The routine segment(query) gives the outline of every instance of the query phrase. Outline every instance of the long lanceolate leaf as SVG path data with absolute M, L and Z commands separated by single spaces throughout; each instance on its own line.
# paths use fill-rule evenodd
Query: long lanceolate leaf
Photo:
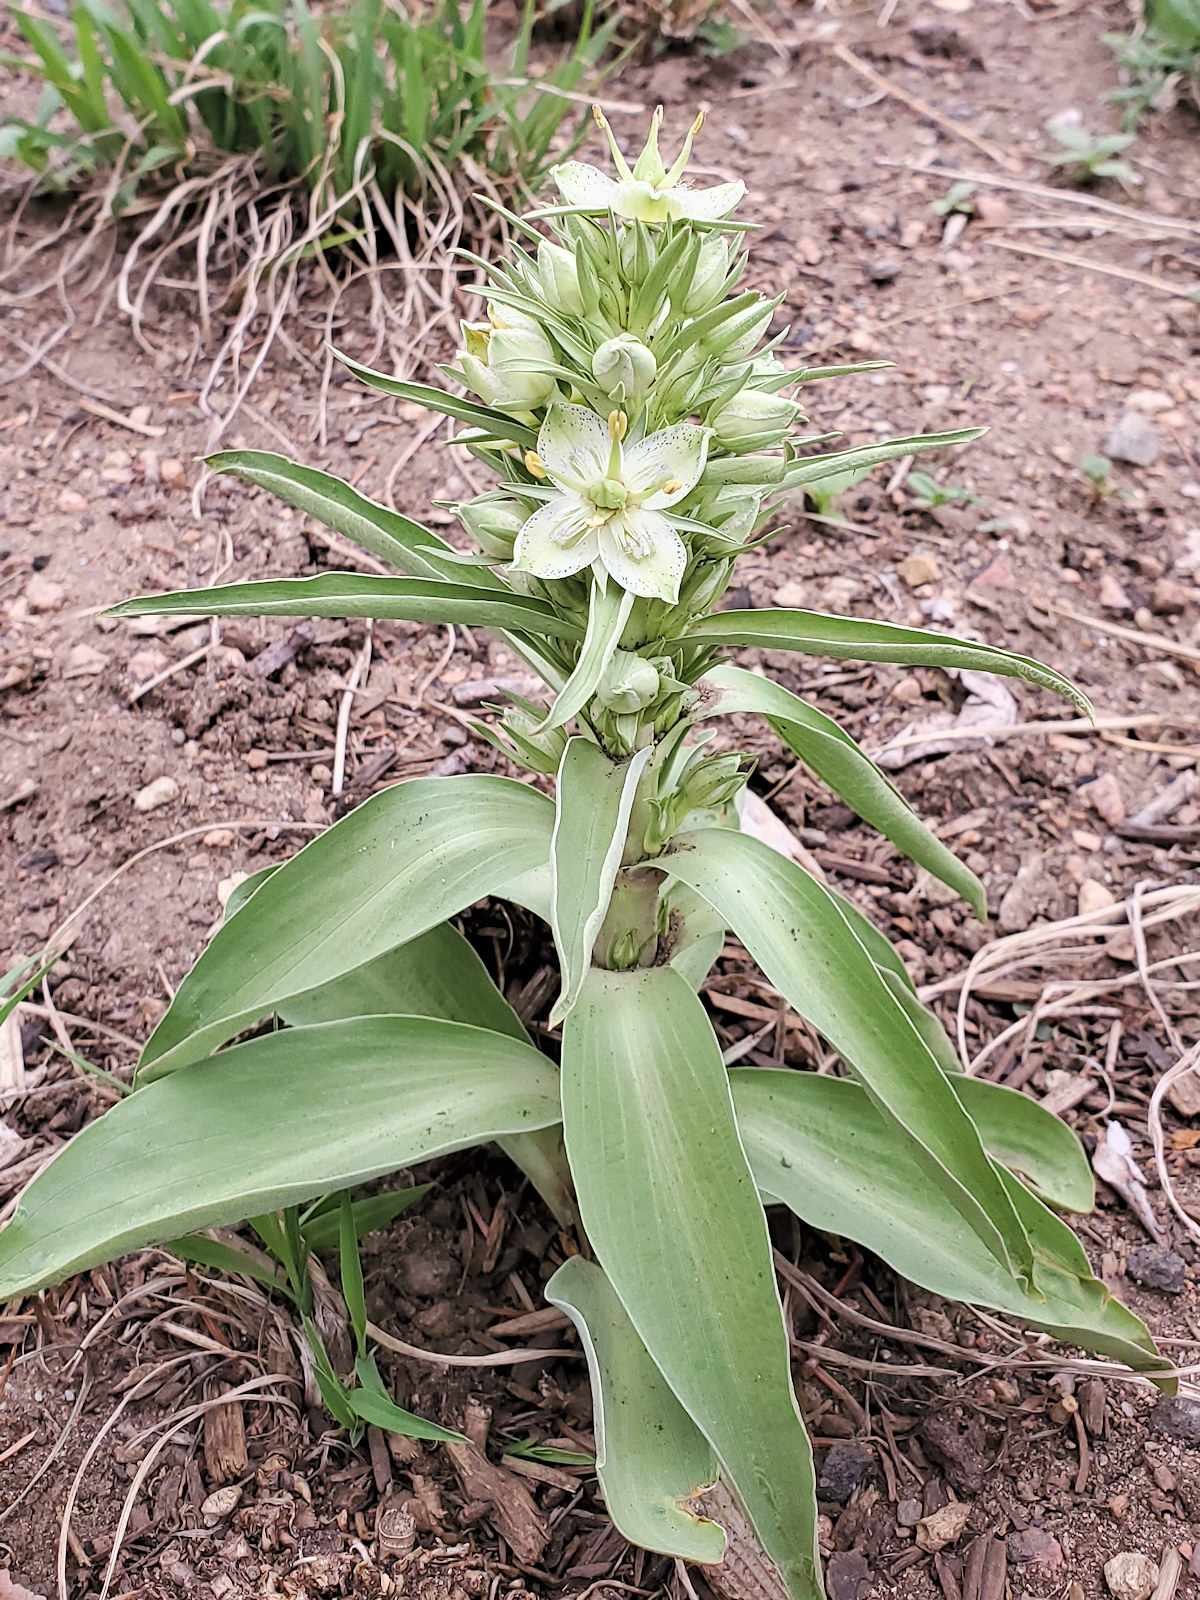
M 575 1003 L 590 964 L 594 944 L 606 914 L 621 861 L 638 782 L 653 751 L 650 745 L 626 761 L 613 761 L 592 741 L 578 735 L 568 741 L 560 764 L 557 787 L 557 812 L 552 844 L 552 927 L 562 967 L 562 991 L 550 1019 L 555 1024 L 565 1018 Z
M 1089 699 L 1061 674 L 1035 660 L 964 639 L 890 623 L 835 616 L 810 611 L 773 609 L 760 611 L 724 611 L 699 618 L 691 623 L 685 636 L 690 641 L 721 646 L 788 650 L 834 658 L 979 670 L 1024 679 L 1068 698 L 1087 716 L 1093 715 Z
M 867 946 L 841 911 L 839 898 L 798 866 L 751 837 L 724 829 L 708 829 L 679 836 L 658 863 L 700 893 L 723 915 L 771 981 L 797 1011 L 831 1042 L 893 1125 L 896 1134 L 1004 1268 L 1027 1278 L 1033 1264 L 1029 1242 L 1007 1191 L 940 1065 L 876 968 Z
M 841 799 L 915 861 L 958 892 L 982 919 L 986 914 L 986 896 L 980 881 L 918 818 L 894 786 L 837 723 L 774 681 L 729 664 L 717 665 L 696 684 L 704 695 L 705 716 L 749 711 L 764 716 L 792 751 Z
M 690 1500 L 714 1482 L 718 1470 L 712 1448 L 678 1401 L 650 1356 L 602 1269 L 578 1256 L 569 1257 L 546 1284 L 545 1298 L 570 1316 L 585 1346 L 591 1383 L 597 1472 L 607 1511 L 618 1529 L 634 1545 L 702 1564 L 719 1562 L 726 1544 L 721 1528 L 687 1508 Z
M 207 465 L 215 472 L 228 474 L 268 492 L 308 514 L 384 562 L 413 577 L 460 581 L 462 568 L 454 558 L 455 552 L 436 534 L 411 519 L 368 498 L 338 478 L 270 452 L 243 450 L 218 453 L 207 458 Z M 485 567 L 477 572 L 475 581 L 478 587 L 500 587 L 500 580 Z
M 415 779 L 372 798 L 318 838 L 264 882 L 242 909 L 220 929 L 182 984 L 143 1052 L 140 1077 L 143 1083 L 201 1057 L 245 1027 L 299 995 L 344 974 L 437 925 L 485 894 L 500 892 L 548 860 L 555 808 L 543 795 L 511 780 L 486 775 L 452 779 Z
M 910 1150 L 896 1139 L 894 1127 L 856 1083 L 810 1073 L 736 1069 L 729 1074 L 741 1137 L 761 1193 L 784 1203 L 811 1226 L 852 1239 L 877 1253 L 910 1281 L 947 1298 L 983 1305 L 1015 1316 L 1070 1343 L 1101 1352 L 1148 1371 L 1163 1365 L 1143 1324 L 1096 1280 L 1073 1232 L 1013 1178 L 1006 1180 L 1034 1247 L 1033 1283 L 1027 1287 L 1003 1268 L 937 1188 L 929 1184 Z
M 537 450 L 537 430 L 519 422 L 500 411 L 450 394 L 443 390 L 394 378 L 362 365 L 335 349 L 333 353 L 351 373 L 372 388 L 452 417 L 479 430 L 489 438 L 511 442 L 529 450 Z
M 874 445 L 855 447 L 814 457 L 799 458 L 787 468 L 782 481 L 782 488 L 795 489 L 847 471 L 865 469 L 905 456 L 967 443 L 979 437 L 988 430 L 981 428 L 972 428 L 937 434 L 929 434 L 886 440 Z
M 564 1030 L 562 1058 L 563 1126 L 584 1225 L 602 1266 L 639 1337 L 671 1389 L 709 1443 L 794 1600 L 818 1600 L 822 1593 L 816 1554 L 811 1449 L 792 1389 L 788 1345 L 775 1283 L 765 1220 L 735 1127 L 728 1081 L 717 1042 L 700 1002 L 682 975 L 668 966 L 620 973 L 592 968 Z
M 538 730 L 545 731 L 565 726 L 593 696 L 602 675 L 616 651 L 633 606 L 635 596 L 610 580 L 606 587 L 597 582 L 593 584 L 586 633 L 574 668 L 558 693 L 550 712 Z
M 353 617 L 457 624 L 580 639 L 583 631 L 579 624 L 561 617 L 547 603 L 500 588 L 489 588 L 438 579 L 382 577 L 352 573 L 333 573 L 306 578 L 269 580 L 135 597 L 112 608 L 110 615 L 127 617 L 158 614 Z
M 0 1296 L 6 1300 L 138 1247 L 225 1224 L 353 1186 L 440 1153 L 555 1124 L 560 1114 L 555 1069 L 534 1047 L 502 1034 L 428 1018 L 378 1017 L 283 1030 L 232 1047 L 213 1060 L 185 1069 L 132 1094 L 78 1134 L 28 1188 L 0 1240 Z

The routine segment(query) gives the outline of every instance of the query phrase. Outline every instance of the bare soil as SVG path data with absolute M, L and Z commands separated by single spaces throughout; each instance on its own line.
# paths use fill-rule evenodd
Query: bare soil
M 1123 5 L 920 10 L 903 0 L 888 19 L 777 8 L 762 38 L 724 59 L 671 50 L 623 73 L 615 96 L 666 105 L 671 129 L 710 107 L 699 156 L 712 174 L 748 177 L 746 216 L 761 222 L 750 281 L 785 293 L 786 357 L 811 366 L 885 357 L 890 370 L 809 389 L 814 432 L 839 428 L 848 442 L 985 423 L 991 431 L 969 449 L 914 464 L 973 497 L 922 510 L 902 472 L 883 468 L 838 503 L 846 528 L 790 512 L 791 528 L 745 560 L 735 605 L 798 604 L 954 630 L 1047 660 L 1076 678 L 1115 726 L 952 744 L 893 771 L 901 790 L 983 877 L 994 917 L 986 932 L 809 780 L 761 728 L 736 730 L 761 756 L 755 785 L 830 877 L 896 939 L 920 983 L 958 973 L 985 941 L 1151 886 L 1197 882 L 1200 803 L 1191 797 L 1150 829 L 1129 819 L 1196 764 L 1200 627 L 1200 324 L 1194 301 L 1200 212 L 1199 124 L 1187 107 L 1147 122 L 1130 154 L 1145 184 L 1086 191 L 1127 211 L 1081 208 L 1047 165 L 1046 118 L 1075 108 L 1091 129 L 1115 127 L 1113 59 L 1098 37 L 1128 22 Z M 150 310 L 146 351 L 102 296 L 71 306 L 72 330 L 44 363 L 28 360 L 65 315 L 48 299 L 8 308 L 1 328 L 10 375 L 0 394 L 0 970 L 33 951 L 96 893 L 49 985 L 62 1038 L 43 1008 L 25 1012 L 23 1078 L 5 1090 L 0 1204 L 116 1091 L 75 1071 L 55 1043 L 121 1075 L 219 917 L 221 886 L 276 859 L 378 787 L 417 774 L 505 768 L 469 725 L 518 664 L 487 638 L 379 624 L 351 718 L 345 793 L 330 794 L 337 708 L 365 642 L 362 624 L 319 624 L 299 639 L 282 623 L 118 624 L 100 613 L 128 593 L 346 566 L 349 553 L 303 518 L 200 467 L 212 423 L 199 412 L 194 307 L 166 293 Z M 304 1392 L 296 1334 L 281 1312 L 237 1299 L 151 1251 L 6 1311 L 12 1361 L 0 1405 L 0 1534 L 15 1578 L 52 1595 L 65 1507 L 73 1508 L 62 1556 L 66 1595 L 302 1596 L 402 1592 L 430 1600 L 513 1592 L 685 1592 L 671 1562 L 630 1550 L 611 1528 L 586 1469 L 499 1463 L 504 1445 L 529 1437 L 584 1453 L 593 1445 L 583 1362 L 554 1356 L 491 1369 L 384 1360 L 398 1402 L 470 1430 L 491 1460 L 453 1463 L 442 1449 L 373 1439 L 353 1450 Z M 972 1312 L 934 1302 L 855 1249 L 775 1220 L 780 1253 L 852 1314 L 827 1321 L 789 1289 L 795 1335 L 829 1354 L 798 1353 L 796 1382 L 828 1470 L 823 1507 L 833 1600 L 883 1593 L 962 1600 L 1104 1593 L 1100 1566 L 1117 1551 L 1183 1551 L 1182 1597 L 1199 1592 L 1200 1459 L 1148 1391 L 1022 1365 L 980 1366 L 1004 1341 Z M 573 1343 L 562 1329 L 520 1322 L 569 1244 L 497 1156 L 441 1162 L 430 1199 L 366 1245 L 371 1316 L 410 1344 L 458 1355 Z M 1145 1227 L 1106 1186 L 1079 1233 L 1097 1267 L 1183 1364 L 1200 1360 L 1196 1253 L 1154 1180 L 1145 1116 L 1150 1090 L 1176 1054 L 1137 984 L 992 1056 L 987 1072 L 1040 1098 L 1090 1061 L 1110 1068 L 1065 1114 L 1091 1149 L 1112 1116 L 1130 1132 L 1179 1292 L 1148 1286 Z M 298 313 L 289 333 L 312 367 L 277 347 L 226 443 L 285 450 L 381 494 L 389 480 L 399 509 L 428 519 L 431 500 L 470 493 L 469 469 L 411 411 L 335 378 L 321 444 L 320 352 L 311 319 Z M 907 728 L 978 711 L 979 685 L 943 674 L 765 656 L 763 664 L 877 751 Z M 773 998 L 731 946 L 708 992 L 724 1043 L 761 1029 Z M 1159 448 L 1147 467 L 1117 461 L 1101 498 L 1079 469 L 1126 412 L 1144 420 Z M 1200 1217 L 1199 1123 L 1167 1106 L 1170 1169 L 1182 1204 Z M 978 1050 L 1038 995 L 997 981 L 968 1004 L 969 1039 Z M 545 938 L 525 928 L 508 983 L 528 1010 L 549 1002 Z M 959 173 L 980 174 L 975 217 L 949 242 L 931 208 Z M 991 724 L 1073 716 L 1040 691 L 1008 681 Z M 914 1541 L 913 1521 L 957 1498 L 970 1506 L 965 1527 L 936 1555 Z M 810 1044 L 781 1024 L 746 1059 L 811 1064 Z M 272 1371 L 295 1378 L 198 1416 L 187 1409 Z M 1129 973 L 1131 950 L 1046 971 L 1054 979 Z M 1152 960 L 1196 947 L 1187 923 L 1151 935 Z M 1189 992 L 1172 990 L 1172 1018 L 1184 1045 L 1200 1036 Z M 42 238 L 62 213 L 45 203 L 22 212 L 21 237 Z M 352 354 L 368 348 L 366 324 L 352 307 L 338 336 Z M 836 48 L 841 45 L 908 99 L 883 96 Z M 29 87 L 0 68 L 6 106 Z M 853 1314 L 895 1325 L 894 1338 L 864 1329 Z M 77 1484 L 85 1450 L 109 1426 Z

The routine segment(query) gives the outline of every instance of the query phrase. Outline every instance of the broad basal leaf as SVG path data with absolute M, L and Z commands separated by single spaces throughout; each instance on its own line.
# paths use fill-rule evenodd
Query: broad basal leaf
M 1027 1287 L 1002 1267 L 942 1195 L 859 1086 L 849 1081 L 803 1072 L 736 1069 L 729 1074 L 742 1139 L 760 1191 L 786 1204 L 811 1226 L 852 1239 L 877 1253 L 905 1277 L 938 1295 L 1003 1311 L 1069 1342 L 1148 1370 L 1161 1364 L 1145 1327 L 1094 1278 L 1073 1232 L 1014 1179 L 1007 1180 L 1034 1247 L 1033 1283 Z
M 648 746 L 627 760 L 613 761 L 590 739 L 577 736 L 568 741 L 560 764 L 557 786 L 557 812 L 552 844 L 552 926 L 562 968 L 562 991 L 550 1018 L 552 1025 L 562 1021 L 574 1005 L 591 961 L 593 946 L 607 912 L 621 861 L 638 782 L 654 749 Z
M 353 970 L 432 928 L 485 894 L 509 892 L 513 882 L 548 860 L 555 808 L 545 796 L 514 781 L 492 776 L 418 779 L 384 790 L 319 836 L 263 883 L 241 910 L 219 930 L 185 980 L 145 1048 L 140 1071 L 143 1083 L 200 1057 L 247 1026 L 305 992 Z
M 1009 1196 L 944 1073 L 879 972 L 864 942 L 856 935 L 838 897 L 794 863 L 749 836 L 720 828 L 680 835 L 658 863 L 700 893 L 719 911 L 788 1002 L 835 1047 L 891 1122 L 898 1145 L 902 1142 L 1005 1268 L 1027 1274 L 1031 1266 L 1030 1248 Z
M 718 1044 L 698 998 L 682 975 L 665 966 L 619 973 L 592 968 L 564 1029 L 562 1056 L 563 1126 L 584 1226 L 607 1277 L 656 1367 L 709 1443 L 794 1600 L 820 1600 L 810 1446 L 792 1391 L 788 1342 L 781 1315 L 765 1221 L 734 1123 L 729 1087 Z
M 959 1073 L 950 1082 L 979 1131 L 982 1142 L 995 1160 L 1029 1182 L 1047 1204 L 1082 1214 L 1093 1210 L 1095 1195 L 1093 1173 L 1078 1137 L 1062 1120 L 1022 1093 Z
M 214 472 L 226 474 L 268 491 L 411 577 L 458 581 L 462 573 L 456 562 L 457 552 L 434 533 L 405 516 L 366 497 L 340 479 L 267 451 L 233 450 L 207 457 L 207 464 Z M 499 587 L 501 581 L 486 568 L 477 575 L 476 582 L 479 587 Z
M 948 635 L 881 622 L 827 615 L 810 611 L 773 609 L 758 611 L 725 611 L 698 618 L 688 627 L 687 639 L 717 645 L 786 650 L 834 658 L 980 670 L 1024 679 L 1070 699 L 1087 717 L 1093 715 L 1089 700 L 1067 678 L 1033 659 Z
M 381 577 L 351 573 L 330 573 L 307 578 L 269 580 L 132 598 L 110 609 L 110 615 L 127 617 L 149 615 L 361 617 L 464 625 L 578 639 L 583 630 L 541 601 L 501 588 L 489 588 L 438 579 Z
M 600 1266 L 573 1255 L 557 1270 L 544 1289 L 546 1300 L 566 1313 L 579 1332 L 587 1356 L 592 1395 L 597 1472 L 607 1511 L 618 1529 L 632 1544 L 693 1562 L 709 1564 L 721 1561 L 726 1540 L 719 1526 L 687 1510 L 689 1500 L 716 1481 L 717 1463 L 711 1446 L 677 1400 L 648 1353 Z
M 349 1188 L 438 1154 L 508 1135 L 552 1126 L 561 1116 L 554 1067 L 531 1046 L 502 1034 L 427 1018 L 375 1017 L 283 1030 L 242 1044 L 136 1091 L 74 1137 L 26 1190 L 12 1219 L 0 1235 L 0 1298 L 24 1293 L 136 1248 L 296 1204 L 331 1191 Z
M 774 681 L 726 663 L 711 669 L 696 685 L 702 694 L 705 716 L 749 712 L 761 715 L 807 767 L 862 818 L 896 844 L 898 848 L 960 894 L 982 919 L 986 914 L 986 896 L 981 882 L 917 817 L 891 782 L 837 723 Z

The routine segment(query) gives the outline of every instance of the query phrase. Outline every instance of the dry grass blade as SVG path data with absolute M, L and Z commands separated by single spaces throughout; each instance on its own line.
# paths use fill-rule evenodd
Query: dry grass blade
M 1062 265 L 1132 282 L 1170 296 L 1195 302 L 1200 291 L 1200 284 L 1188 288 L 1154 275 L 1108 262 L 1042 247 L 999 238 L 989 238 L 984 242 L 991 247 L 1022 255 L 1035 257 Z
M 399 1339 L 372 1323 L 367 1322 L 367 1333 L 384 1348 L 410 1358 L 445 1367 L 480 1368 L 520 1365 L 530 1361 L 557 1358 L 580 1358 L 584 1353 L 578 1349 L 528 1348 L 475 1356 L 450 1355 L 417 1347 Z

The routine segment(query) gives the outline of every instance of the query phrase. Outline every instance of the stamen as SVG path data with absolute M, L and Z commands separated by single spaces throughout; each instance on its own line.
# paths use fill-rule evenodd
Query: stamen
M 527 450 L 522 458 L 526 469 L 537 479 L 544 479 L 548 477 L 548 472 L 540 457 L 532 450 Z
M 610 439 L 617 443 L 623 440 L 627 433 L 628 425 L 627 415 L 621 409 L 614 409 L 609 415 L 607 420 Z
M 604 113 L 598 105 L 593 105 L 592 110 L 593 117 L 598 127 L 605 133 L 619 177 L 626 182 L 632 178 L 632 173 L 618 146 L 615 136 Z
M 676 494 L 683 486 L 682 481 L 676 478 L 670 478 L 663 484 L 661 492 L 669 494 Z

